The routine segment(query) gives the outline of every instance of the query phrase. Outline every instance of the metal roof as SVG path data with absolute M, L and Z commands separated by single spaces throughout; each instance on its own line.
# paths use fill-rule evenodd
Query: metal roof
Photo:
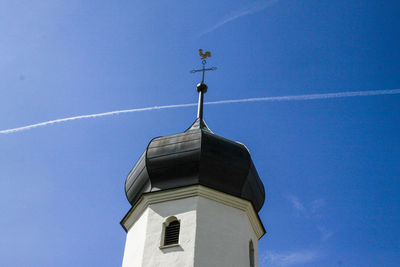
M 185 132 L 168 136 L 155 138 L 151 140 L 145 151 L 127 177 L 125 185 L 126 196 L 132 205 L 136 203 L 143 193 L 151 192 L 199 184 L 229 194 L 248 200 L 252 203 L 256 211 L 260 211 L 265 199 L 265 192 L 264 187 L 259 177 L 248 150 L 243 144 L 218 136 L 209 129 L 202 118 L 198 118 Z

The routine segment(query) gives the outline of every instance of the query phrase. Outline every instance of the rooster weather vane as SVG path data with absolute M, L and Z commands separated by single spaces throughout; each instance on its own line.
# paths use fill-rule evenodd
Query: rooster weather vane
M 207 64 L 206 58 L 211 57 L 211 52 L 208 51 L 204 53 L 202 49 L 199 49 L 199 54 L 201 58 L 203 67 L 201 68 L 203 69 L 197 69 L 191 70 L 190 73 L 193 73 L 202 72 L 202 78 L 201 82 L 197 86 L 197 90 L 199 93 L 198 113 L 197 116 L 200 121 L 202 121 L 203 117 L 203 103 L 204 93 L 206 93 L 208 88 L 206 84 L 204 82 L 204 76 L 206 71 L 212 71 L 217 69 L 216 67 L 206 68 L 205 69 L 206 62 Z
M 192 70 L 191 69 L 190 73 L 202 72 L 202 79 L 201 84 L 204 84 L 204 77 L 205 71 L 212 71 L 217 69 L 216 67 L 206 68 L 205 67 L 205 66 L 207 62 L 205 59 L 209 57 L 211 57 L 211 52 L 207 51 L 208 52 L 203 53 L 203 49 L 199 49 L 199 54 L 201 58 L 203 67 L 202 69 Z
M 206 59 L 207 57 L 211 57 L 211 52 L 208 51 L 206 52 L 204 54 L 202 49 L 199 49 L 199 54 L 202 60 Z

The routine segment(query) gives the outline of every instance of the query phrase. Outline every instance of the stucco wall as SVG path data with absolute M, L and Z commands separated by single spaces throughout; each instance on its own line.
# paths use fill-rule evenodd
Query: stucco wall
M 149 213 L 149 217 L 143 261 L 143 267 L 163 267 L 184 266 L 190 267 L 194 266 L 194 252 L 196 228 L 196 209 L 198 197 L 185 198 L 187 199 L 174 200 L 161 203 L 153 204 L 148 207 Z M 163 223 L 169 216 L 174 216 L 179 220 L 181 224 L 180 228 L 179 243 L 180 246 L 171 248 L 160 249 L 162 233 Z
M 201 197 L 199 197 L 197 208 L 197 229 L 196 234 L 195 267 L 213 266 L 224 267 L 245 267 L 250 266 L 249 257 L 249 243 L 251 238 L 253 242 L 255 253 L 255 266 L 258 266 L 257 261 L 257 240 L 251 225 L 245 212 L 241 210 Z
M 128 231 L 123 263 L 123 267 L 243 267 L 250 266 L 249 259 L 249 240 L 253 241 L 255 252 L 255 262 L 257 267 L 257 257 L 258 253 L 257 238 L 246 211 L 210 199 L 202 196 L 193 196 L 180 199 L 170 200 L 163 200 L 163 202 L 148 204 L 140 214 L 133 214 L 129 216 L 138 216 Z M 171 216 L 175 216 L 180 222 L 179 246 L 168 248 L 160 248 L 163 231 L 163 223 Z M 163 194 L 163 192 L 156 193 Z
M 128 232 L 125 251 L 124 254 L 123 267 L 170 267 L 179 266 L 190 267 L 194 266 L 194 254 L 196 223 L 196 218 L 197 196 L 185 199 L 175 200 L 149 205 Z M 160 249 L 163 224 L 168 217 L 175 216 L 181 223 L 179 239 L 179 246 L 170 248 Z M 147 225 L 142 225 L 145 220 Z
M 141 266 L 143 259 L 144 249 L 144 245 L 146 238 L 146 232 L 148 220 L 148 216 L 149 210 L 145 210 L 139 218 L 133 225 L 128 232 L 125 246 L 124 255 L 122 266 L 125 267 L 137 266 Z

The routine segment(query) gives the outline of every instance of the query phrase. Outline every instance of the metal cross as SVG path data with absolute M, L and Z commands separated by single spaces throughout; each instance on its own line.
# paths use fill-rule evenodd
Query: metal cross
M 189 72 L 191 73 L 202 72 L 202 81 L 197 86 L 197 90 L 199 93 L 199 97 L 198 108 L 197 117 L 199 121 L 200 119 L 200 124 L 203 120 L 203 103 L 204 95 L 207 91 L 207 86 L 204 82 L 204 78 L 206 70 L 207 71 L 212 71 L 217 69 L 216 67 L 206 68 L 205 67 L 206 63 L 207 63 L 205 59 L 208 57 L 211 57 L 211 52 L 208 51 L 204 53 L 202 49 L 199 49 L 199 54 L 202 60 L 203 69 L 193 70 Z
M 204 83 L 204 77 L 205 71 L 212 71 L 217 69 L 216 67 L 206 68 L 205 69 L 206 62 L 207 64 L 206 60 L 202 60 L 202 62 L 203 68 L 201 69 L 195 70 L 191 70 L 190 73 L 202 72 L 202 79 L 201 83 Z

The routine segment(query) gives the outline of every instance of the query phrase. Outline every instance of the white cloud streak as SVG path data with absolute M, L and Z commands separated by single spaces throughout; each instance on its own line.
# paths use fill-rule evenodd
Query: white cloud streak
M 322 218 L 321 213 L 321 209 L 326 206 L 326 201 L 323 199 L 317 199 L 313 201 L 312 201 L 310 205 L 305 205 L 300 201 L 298 197 L 291 195 L 287 195 L 286 198 L 289 201 L 293 208 L 298 214 L 307 219 L 308 223 L 312 221 L 309 219 L 318 219 Z M 321 238 L 321 241 L 327 241 L 333 236 L 334 232 L 323 226 L 318 226 L 317 228 Z
M 279 1 L 280 0 L 268 0 L 266 1 L 259 1 L 255 2 L 252 4 L 234 12 L 233 12 L 211 27 L 200 34 L 199 37 L 203 35 L 211 32 L 222 26 L 227 23 L 237 19 L 244 16 L 256 13 L 257 12 L 261 11 L 269 7 Z
M 304 264 L 311 263 L 317 260 L 323 256 L 316 251 L 306 250 L 307 251 L 302 251 L 290 252 L 280 253 L 272 251 L 267 251 L 260 261 L 267 266 L 275 267 L 292 266 L 300 264 Z
M 367 96 L 388 95 L 400 94 L 400 89 L 391 89 L 387 90 L 380 90 L 360 91 L 344 92 L 320 94 L 294 95 L 284 96 L 268 97 L 250 98 L 230 100 L 213 101 L 204 103 L 206 105 L 229 104 L 251 102 L 267 102 L 290 101 L 300 101 L 324 99 L 355 97 Z M 28 130 L 35 128 L 49 125 L 64 122 L 82 119 L 87 119 L 120 114 L 125 113 L 139 112 L 156 110 L 167 109 L 172 109 L 196 106 L 198 103 L 191 103 L 189 104 L 182 104 L 158 106 L 113 111 L 86 115 L 82 115 L 52 120 L 10 129 L 0 130 L 0 134 L 8 134 Z
M 304 206 L 297 197 L 290 195 L 291 196 L 287 196 L 287 198 L 290 202 L 295 210 L 302 212 L 305 212 L 306 210 Z
M 311 204 L 310 210 L 312 214 L 318 214 L 318 213 L 322 207 L 323 208 L 326 204 L 326 203 L 324 199 L 318 199 L 314 200 Z
M 333 236 L 334 232 L 330 230 L 323 226 L 319 226 L 318 228 L 318 232 L 319 231 L 321 235 L 321 239 L 322 241 L 326 241 L 330 239 Z

